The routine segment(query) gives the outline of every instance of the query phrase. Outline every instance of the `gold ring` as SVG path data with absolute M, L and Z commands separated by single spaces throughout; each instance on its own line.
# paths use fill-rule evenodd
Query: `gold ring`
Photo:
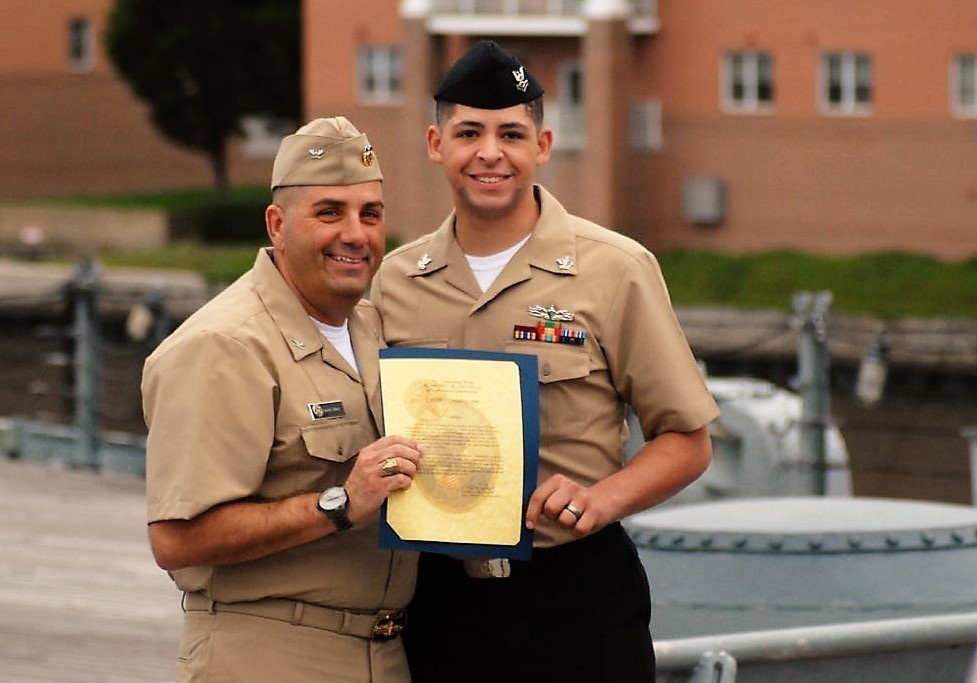
M 564 510 L 569 512 L 579 521 L 583 513 L 582 511 L 570 503 L 565 505 Z
M 392 457 L 385 459 L 381 465 L 381 469 L 385 477 L 400 473 L 400 471 L 397 458 Z

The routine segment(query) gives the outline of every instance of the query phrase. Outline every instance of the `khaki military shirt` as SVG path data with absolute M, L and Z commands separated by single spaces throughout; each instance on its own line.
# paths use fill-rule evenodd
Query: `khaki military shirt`
M 708 391 L 675 316 L 657 261 L 648 250 L 629 238 L 569 214 L 546 190 L 536 187 L 542 210 L 532 235 L 486 292 L 482 293 L 454 236 L 454 214 L 435 232 L 389 253 L 373 283 L 371 298 L 382 314 L 384 339 L 388 345 L 471 349 L 530 354 L 538 356 L 540 439 L 539 483 L 558 472 L 588 486 L 621 469 L 625 432 L 622 428 L 627 403 L 633 406 L 647 440 L 664 431 L 689 432 L 706 425 L 718 415 L 718 409 Z M 528 339 L 526 333 L 549 317 L 566 318 L 568 313 L 573 319 L 561 323 L 562 334 L 576 337 L 576 342 L 559 343 Z M 536 545 L 545 547 L 573 539 L 569 531 L 543 519 L 536 533 Z
M 259 251 L 254 268 L 190 317 L 146 361 L 143 379 L 144 412 L 149 431 L 147 450 L 148 521 L 190 519 L 219 504 L 246 498 L 275 499 L 344 483 L 358 449 L 378 439 L 381 422 L 378 359 L 381 344 L 378 315 L 369 303 L 361 302 L 347 319 L 359 375 L 321 335 L 274 265 L 272 249 Z M 273 597 L 291 598 L 332 607 L 368 610 L 405 607 L 413 590 L 417 556 L 377 548 L 377 520 L 261 559 L 229 566 L 188 568 L 172 572 L 177 585 L 185 591 L 202 591 L 217 601 L 242 601 Z

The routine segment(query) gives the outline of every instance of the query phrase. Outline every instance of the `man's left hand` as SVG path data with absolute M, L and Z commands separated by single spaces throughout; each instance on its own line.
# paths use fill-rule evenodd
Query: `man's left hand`
M 546 517 L 571 530 L 577 536 L 586 536 L 602 528 L 612 521 L 606 512 L 599 497 L 589 488 L 581 485 L 564 475 L 556 474 L 549 478 L 538 487 L 531 497 L 527 508 L 526 527 L 534 530 L 541 514 Z

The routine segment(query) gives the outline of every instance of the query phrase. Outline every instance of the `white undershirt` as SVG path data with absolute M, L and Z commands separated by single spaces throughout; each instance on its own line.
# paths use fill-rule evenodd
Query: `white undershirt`
M 359 370 L 353 350 L 349 333 L 347 320 L 340 326 L 332 326 L 309 317 L 324 337 L 343 357 L 358 374 Z
M 486 256 L 479 256 L 465 255 L 469 265 L 482 291 L 487 291 L 497 277 L 512 258 L 530 238 L 531 233 L 511 247 L 497 253 Z

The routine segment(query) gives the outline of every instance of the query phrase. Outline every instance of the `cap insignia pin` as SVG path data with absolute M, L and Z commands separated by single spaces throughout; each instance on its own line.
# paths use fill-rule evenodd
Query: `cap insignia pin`
M 363 150 L 361 154 L 361 161 L 363 166 L 368 167 L 372 166 L 375 162 L 375 156 L 372 145 L 368 144 Z
M 417 262 L 417 269 L 421 271 L 426 270 L 427 266 L 432 262 L 432 258 L 425 252 Z
M 310 148 L 308 151 L 311 159 L 315 160 L 319 160 L 323 158 L 325 152 L 325 148 Z
M 550 320 L 562 322 L 570 322 L 574 320 L 575 314 L 565 309 L 557 309 L 554 304 L 547 307 L 536 305 L 529 307 L 528 312 L 533 317 L 545 320 Z
M 559 270 L 564 271 L 572 269 L 574 267 L 575 263 L 569 254 L 555 260 Z
M 526 92 L 530 84 L 528 79 L 525 74 L 525 66 L 511 72 L 516 81 L 516 88 L 522 92 Z

